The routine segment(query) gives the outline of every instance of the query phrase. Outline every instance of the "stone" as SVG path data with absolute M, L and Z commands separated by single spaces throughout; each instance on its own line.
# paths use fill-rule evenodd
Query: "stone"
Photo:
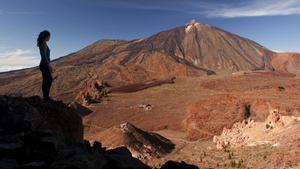
M 19 166 L 16 160 L 14 159 L 0 158 L 0 165 L 1 169 L 15 169 L 19 167 Z
M 60 101 L 53 101 L 45 103 L 41 98 L 37 97 L 22 98 L 18 97 L 0 96 L 0 126 L 1 130 L 0 141 L 0 168 L 9 169 L 17 168 L 22 169 L 63 169 L 67 168 L 86 169 L 96 169 L 105 167 L 117 166 L 124 169 L 130 166 L 134 169 L 141 168 L 150 168 L 138 160 L 132 157 L 128 150 L 105 151 L 100 142 L 94 142 L 92 147 L 89 141 L 83 140 L 83 127 L 81 118 L 75 110 L 70 108 Z M 110 164 L 109 161 L 115 161 Z
M 98 103 L 100 102 L 102 97 L 106 97 L 107 96 L 107 92 L 106 88 L 108 87 L 107 83 L 105 83 L 101 80 L 93 80 L 93 81 L 86 85 L 84 89 L 80 91 L 78 95 L 76 96 L 75 100 L 79 103 L 85 106 L 86 105 L 92 104 L 94 103 Z
M 70 103 L 68 106 L 73 109 L 82 117 L 87 115 L 93 112 L 93 111 L 86 107 L 75 101 L 75 102 Z
M 198 169 L 200 168 L 194 165 L 191 165 L 184 162 L 168 161 L 166 163 L 162 165 L 161 169 Z

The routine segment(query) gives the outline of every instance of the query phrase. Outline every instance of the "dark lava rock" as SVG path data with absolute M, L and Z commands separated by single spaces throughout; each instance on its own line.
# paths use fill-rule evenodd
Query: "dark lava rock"
M 103 148 L 101 143 L 95 141 L 92 146 L 88 141 L 83 141 L 83 129 L 81 117 L 75 110 L 58 101 L 45 102 L 37 96 L 26 98 L 6 96 L 0 96 L 0 168 L 7 169 L 70 169 L 89 169 L 118 168 L 123 169 L 127 168 L 138 169 L 145 169 L 149 167 L 138 160 L 132 157 L 128 150 L 123 148 L 107 151 Z
M 6 96 L 0 96 L 0 168 L 3 169 L 149 169 L 151 168 L 137 159 L 132 157 L 132 155 L 128 149 L 124 147 L 108 150 L 105 149 L 100 142 L 95 142 L 91 145 L 88 140 L 83 140 L 83 127 L 81 118 L 75 110 L 58 101 L 45 102 L 37 96 L 26 98 Z M 184 163 L 168 162 L 162 167 L 175 169 L 177 167 L 186 168 L 190 166 Z
M 168 161 L 163 165 L 162 165 L 161 169 L 198 169 L 200 168 L 194 165 L 191 165 L 184 162 L 179 162 L 181 163 L 174 161 Z

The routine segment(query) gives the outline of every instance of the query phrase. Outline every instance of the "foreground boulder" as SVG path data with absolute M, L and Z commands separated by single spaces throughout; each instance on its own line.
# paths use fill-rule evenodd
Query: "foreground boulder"
M 162 165 L 161 169 L 198 169 L 200 168 L 194 165 L 191 165 L 184 162 L 179 162 L 181 163 L 174 161 L 168 161 L 163 165 Z
M 66 106 L 66 105 L 59 101 L 51 101 L 46 103 L 38 97 L 23 98 L 17 97 L 0 96 L 0 107 L 1 111 L 0 116 L 0 131 L 4 134 L 0 134 L 3 139 L 5 135 L 10 136 L 16 134 L 16 138 L 21 134 L 24 139 L 29 139 L 37 137 L 49 137 L 48 141 L 55 142 L 55 146 L 60 147 L 75 145 L 83 142 L 83 130 L 82 121 L 79 115 L 78 115 L 71 109 Z
M 92 145 L 88 142 L 83 140 L 83 130 L 81 118 L 74 110 L 61 102 L 51 101 L 46 103 L 38 97 L 22 98 L 4 96 L 0 96 L 0 162 L 1 168 L 10 169 L 18 168 L 61 169 L 73 168 L 80 169 L 99 169 L 122 168 L 145 169 L 149 167 L 131 156 L 130 152 L 124 148 L 107 151 L 101 145 L 101 143 L 96 142 Z
M 67 106 L 59 101 L 55 101 L 45 102 L 37 96 L 26 98 L 6 96 L 0 96 L 0 168 L 3 169 L 150 169 L 150 167 L 144 164 L 138 159 L 133 157 L 130 151 L 125 147 L 120 146 L 114 149 L 106 150 L 100 142 L 93 142 L 92 145 L 89 141 L 83 140 L 83 129 L 81 117 L 74 109 Z M 121 130 L 128 135 L 128 139 L 136 141 L 138 144 L 134 145 L 137 150 L 144 151 L 148 153 L 153 153 L 152 150 L 160 150 L 159 153 L 165 153 L 171 150 L 175 146 L 166 139 L 162 138 L 158 135 L 153 134 L 149 134 L 127 123 L 121 125 Z
M 133 158 L 129 150 L 124 147 L 121 147 L 114 149 L 106 151 L 105 148 L 101 148 L 101 143 L 95 141 L 92 146 L 87 140 L 83 145 L 75 147 L 69 149 L 65 149 L 57 154 L 57 160 L 51 165 L 51 169 L 68 169 L 72 168 L 77 169 L 131 169 L 150 169 L 150 167 L 144 164 L 136 158 Z

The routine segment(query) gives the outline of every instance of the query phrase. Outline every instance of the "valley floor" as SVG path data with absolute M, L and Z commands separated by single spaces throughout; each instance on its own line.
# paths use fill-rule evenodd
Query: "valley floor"
M 180 78 L 176 79 L 175 84 L 168 84 L 133 93 L 113 93 L 108 97 L 104 98 L 102 102 L 88 107 L 94 112 L 86 116 L 83 120 L 85 128 L 85 139 L 92 141 L 96 140 L 101 142 L 105 145 L 106 130 L 114 126 L 118 126 L 125 122 L 129 122 L 141 129 L 158 133 L 171 141 L 176 145 L 174 150 L 169 154 L 161 158 L 142 159 L 151 166 L 156 167 L 168 160 L 183 161 L 204 168 L 293 168 L 300 167 L 300 137 L 295 137 L 296 139 L 290 140 L 290 144 L 275 146 L 268 144 L 253 146 L 247 146 L 235 149 L 231 148 L 224 150 L 217 150 L 216 145 L 211 136 L 221 134 L 223 127 L 216 128 L 215 126 L 225 125 L 230 129 L 234 121 L 227 123 L 232 118 L 236 118 L 230 111 L 236 108 L 228 109 L 226 108 L 244 101 L 249 105 L 249 109 L 250 117 L 256 121 L 262 121 L 266 119 L 270 109 L 277 108 L 282 115 L 300 117 L 300 106 L 299 102 L 300 90 L 300 79 L 297 77 L 288 77 L 259 74 L 250 74 L 247 75 L 213 76 L 194 78 Z M 220 105 L 225 107 L 223 114 L 214 111 L 219 102 L 226 105 Z M 192 125 L 185 125 L 187 119 L 192 117 L 192 124 L 195 123 L 193 130 L 189 128 Z M 204 109 L 217 114 L 216 116 L 202 115 Z M 233 97 L 240 101 L 234 102 L 230 98 Z M 300 131 L 295 130 L 292 134 L 297 135 Z M 192 112 L 199 109 L 199 112 Z M 191 123 L 190 118 L 188 122 Z

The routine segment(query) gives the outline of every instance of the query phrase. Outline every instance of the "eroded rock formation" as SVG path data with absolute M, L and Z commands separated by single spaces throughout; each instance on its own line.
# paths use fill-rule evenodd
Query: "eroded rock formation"
M 142 130 L 127 122 L 118 126 L 112 127 L 101 133 L 101 139 L 104 145 L 111 148 L 122 146 L 126 146 L 130 150 L 134 157 L 141 159 L 158 158 L 162 157 L 169 153 L 174 149 L 175 145 L 169 140 L 165 138 L 158 134 L 151 132 L 147 132 Z
M 270 109 L 268 118 L 263 122 L 256 122 L 250 118 L 234 124 L 232 128 L 228 129 L 224 128 L 221 135 L 213 137 L 213 142 L 216 143 L 217 149 L 221 149 L 238 148 L 244 146 L 251 146 L 263 144 L 270 144 L 274 146 L 277 146 L 284 142 L 291 137 L 294 139 L 294 131 L 300 129 L 300 119 L 296 117 L 290 116 L 281 116 L 278 109 Z
M 75 100 L 81 104 L 84 105 L 88 105 L 94 103 L 100 102 L 101 100 L 101 98 L 105 97 L 107 94 L 106 87 L 108 86 L 101 80 L 95 80 L 93 81 L 87 85 L 86 85 L 84 89 L 80 91 L 80 93 L 76 96 Z

